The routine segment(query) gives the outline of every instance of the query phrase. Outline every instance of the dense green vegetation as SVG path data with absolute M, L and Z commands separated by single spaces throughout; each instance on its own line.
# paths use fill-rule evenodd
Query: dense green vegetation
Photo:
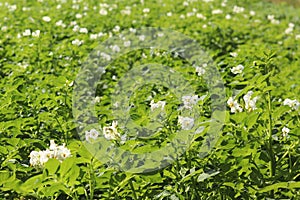
M 256 0 L 228 1 L 224 0 L 154 1 L 110 1 L 56 0 L 18 1 L 9 0 L 0 2 L 0 178 L 0 199 L 211 199 L 300 199 L 300 193 L 300 115 L 300 49 L 300 9 Z

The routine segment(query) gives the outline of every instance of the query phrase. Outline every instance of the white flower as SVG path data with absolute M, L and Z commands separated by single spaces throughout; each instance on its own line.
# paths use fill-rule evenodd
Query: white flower
M 51 150 L 55 150 L 57 147 L 57 145 L 54 140 L 50 140 L 50 145 L 49 149 Z
M 31 34 L 31 30 L 30 29 L 26 29 L 22 34 L 24 36 L 30 36 Z
M 238 55 L 238 53 L 234 52 L 232 52 L 228 53 L 233 57 L 237 57 Z
M 78 19 L 82 18 L 82 14 L 79 14 L 79 13 L 74 16 Z
M 58 146 L 55 144 L 54 140 L 50 140 L 50 148 L 43 151 L 32 151 L 30 154 L 30 162 L 31 166 L 38 167 L 43 167 L 46 162 L 51 158 L 53 158 L 58 160 L 61 162 L 68 157 L 72 156 L 71 155 L 71 153 L 69 149 L 65 147 L 65 144 Z
M 106 60 L 109 61 L 111 60 L 111 56 L 110 55 L 103 52 L 101 52 L 100 56 Z
M 188 17 L 194 16 L 195 13 L 193 12 L 188 12 L 187 14 L 187 18 Z
M 198 96 L 199 95 L 195 95 L 193 96 L 183 96 L 182 99 L 184 106 L 183 104 L 183 108 L 188 109 L 192 109 L 193 106 L 197 104 L 200 99 Z
M 194 120 L 193 118 L 178 116 L 178 123 L 182 126 L 180 127 L 184 130 L 188 130 L 192 129 L 192 128 L 194 125 Z
M 77 23 L 76 21 L 71 21 L 70 24 L 70 26 L 74 26 L 78 24 Z
M 124 47 L 130 47 L 131 43 L 131 41 L 125 41 L 124 43 Z
M 287 99 L 284 100 L 283 105 L 286 105 L 290 107 L 294 110 L 297 110 L 300 106 L 300 101 L 299 103 L 296 99 L 292 100 L 287 98 Z
M 169 17 L 173 16 L 172 15 L 172 12 L 168 12 L 166 15 Z
M 79 31 L 80 33 L 84 33 L 87 34 L 88 33 L 88 29 L 86 28 L 80 28 Z
M 69 149 L 65 147 L 65 144 L 62 145 L 57 147 L 56 151 L 53 153 L 56 155 L 56 159 L 57 159 L 62 162 L 65 159 L 71 156 L 71 153 Z
M 136 29 L 135 28 L 131 28 L 130 26 L 129 31 L 132 33 L 136 33 Z
M 98 34 L 90 34 L 90 39 L 93 40 L 98 38 Z
M 202 67 L 197 66 L 196 69 L 197 74 L 198 72 L 198 76 L 201 76 L 205 74 L 206 70 Z
M 272 20 L 271 23 L 274 24 L 279 24 L 281 22 L 278 20 Z
M 98 97 L 95 97 L 94 101 L 95 103 L 99 103 L 101 101 L 101 97 L 97 96 Z
M 199 13 L 198 14 L 197 12 L 196 17 L 201 19 L 206 20 L 206 18 L 203 14 Z
M 102 8 L 101 8 L 99 12 L 100 15 L 107 15 L 108 13 L 106 9 Z
M 38 151 L 32 151 L 29 156 L 30 158 L 30 165 L 33 166 L 39 166 L 40 164 L 40 155 Z
M 213 16 L 215 14 L 222 14 L 224 12 L 222 10 L 218 9 L 214 10 L 212 12 Z
M 39 154 L 39 161 L 41 165 L 43 165 L 51 158 L 53 158 L 53 151 L 51 151 L 47 149 L 48 150 L 42 151 L 40 151 Z
M 120 30 L 120 26 L 116 25 L 118 26 L 116 26 L 113 28 L 113 32 L 119 32 Z
M 56 26 L 60 26 L 64 28 L 67 26 L 62 22 L 64 21 L 60 20 L 55 23 Z
M 291 34 L 293 32 L 294 28 L 293 27 L 289 27 L 285 30 L 285 34 Z
M 75 32 L 79 31 L 80 29 L 79 25 L 75 25 L 72 30 Z
M 244 66 L 240 64 L 241 65 L 239 65 L 235 67 L 231 68 L 231 72 L 234 74 L 239 74 L 243 72 L 244 68 Z
M 99 32 L 98 35 L 98 37 L 103 37 L 101 36 L 106 35 L 101 32 Z
M 129 9 L 124 9 L 126 10 L 121 10 L 121 14 L 126 15 L 130 15 L 131 14 L 131 10 Z
M 80 6 L 77 4 L 73 4 L 72 7 L 72 9 L 77 10 L 79 10 Z
M 44 16 L 42 19 L 44 20 L 42 21 L 49 22 L 51 21 L 51 18 L 47 16 Z
M 111 126 L 107 127 L 103 127 L 103 133 L 104 137 L 108 140 L 116 140 L 121 138 L 121 136 L 117 129 L 117 121 L 113 121 Z
M 7 32 L 8 28 L 7 26 L 3 26 L 2 28 L 1 26 L 1 31 L 5 32 L 6 30 Z
M 254 97 L 252 100 L 253 91 L 249 91 L 243 98 L 245 103 L 245 109 L 250 112 L 251 111 L 258 109 L 256 107 L 256 102 L 258 99 L 258 97 Z
M 227 102 L 228 105 L 231 109 L 231 113 L 242 112 L 243 110 L 241 106 L 237 101 L 236 99 L 235 101 L 233 97 L 230 97 Z
M 40 35 L 40 30 L 36 30 L 35 32 L 32 32 L 32 36 L 35 37 L 39 37 Z
M 229 20 L 230 18 L 231 20 L 231 16 L 232 15 L 228 14 L 224 17 Z
M 27 63 L 18 63 L 17 65 L 24 69 L 25 69 L 30 65 Z
M 164 33 L 160 33 L 162 32 L 158 33 L 157 34 L 158 37 L 163 37 L 164 35 Z
M 17 5 L 8 5 L 7 7 L 10 13 L 11 12 L 12 12 L 16 10 L 17 9 Z
M 289 23 L 288 27 L 289 25 L 289 27 L 294 28 L 295 24 L 293 23 Z
M 115 45 L 111 46 L 111 49 L 115 52 L 119 52 L 120 51 L 120 47 L 118 45 Z
M 283 137 L 288 137 L 288 133 L 290 132 L 290 129 L 286 127 L 283 127 L 282 130 Z
M 149 13 L 150 11 L 150 9 L 148 8 L 144 8 L 143 11 L 145 13 Z
M 79 46 L 83 44 L 83 40 L 76 39 L 72 41 L 72 45 L 74 45 Z
M 160 109 L 163 110 L 166 104 L 166 102 L 164 101 L 159 101 L 156 103 L 155 104 L 154 100 L 151 100 L 150 104 L 151 108 L 151 111 L 153 111 L 158 108 L 162 108 Z
M 267 17 L 269 21 L 270 19 L 270 21 L 275 19 L 274 15 L 268 15 Z
M 140 41 L 144 41 L 145 40 L 145 36 L 144 35 L 140 35 L 139 38 Z
M 300 34 L 299 34 L 295 36 L 296 41 L 297 40 L 300 40 Z
M 276 20 L 274 15 L 269 15 L 267 16 L 268 20 L 270 20 L 272 24 L 278 24 L 281 22 L 278 20 Z
M 251 16 L 255 16 L 256 14 L 256 12 L 251 10 L 250 13 Z
M 89 141 L 90 143 L 91 139 L 96 140 L 99 135 L 99 132 L 97 130 L 93 129 L 89 130 L 91 131 L 86 131 L 85 133 L 85 137 L 86 141 Z
M 240 13 L 244 12 L 244 8 L 242 7 L 234 6 L 233 11 L 235 13 Z

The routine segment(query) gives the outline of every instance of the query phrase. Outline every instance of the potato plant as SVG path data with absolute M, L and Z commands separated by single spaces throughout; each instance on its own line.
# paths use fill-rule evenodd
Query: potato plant
M 1 0 L 0 5 L 0 183 L 0 199 L 155 199 L 159 200 L 212 199 L 300 199 L 300 173 L 300 70 L 300 9 L 286 4 L 273 4 L 267 1 L 187 0 L 136 1 L 50 0 L 23 1 Z

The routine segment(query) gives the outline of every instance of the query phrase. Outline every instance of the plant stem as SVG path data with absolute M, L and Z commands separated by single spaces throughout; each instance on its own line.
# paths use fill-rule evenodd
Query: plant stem
M 271 95 L 269 91 L 268 93 L 268 114 L 269 118 L 268 122 L 269 121 L 268 125 L 269 139 L 269 143 L 270 159 L 270 177 L 273 177 L 275 175 L 276 171 L 276 166 L 275 157 L 272 145 L 272 116 L 271 112 L 272 114 L 271 107 Z
M 273 143 L 272 134 L 272 118 L 271 97 L 271 93 L 269 90 L 267 98 L 268 106 L 268 131 L 269 135 L 268 142 L 268 147 L 270 159 L 270 177 L 271 179 L 275 176 L 276 172 L 276 162 L 273 148 L 272 143 Z M 271 197 L 274 197 L 274 190 L 271 190 L 270 193 Z M 269 83 L 268 85 L 270 85 Z
M 94 194 L 94 176 L 93 167 L 92 163 L 93 165 L 93 160 L 91 160 L 91 163 L 89 165 L 89 177 L 90 175 L 89 179 L 90 195 L 90 200 L 93 200 Z
M 129 181 L 129 184 L 133 193 L 133 196 L 135 200 L 137 200 L 138 199 L 136 194 L 131 178 Z

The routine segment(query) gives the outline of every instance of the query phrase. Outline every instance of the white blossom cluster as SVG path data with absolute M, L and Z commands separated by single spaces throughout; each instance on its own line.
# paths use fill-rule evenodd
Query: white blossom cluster
M 245 9 L 243 7 L 235 6 L 234 5 L 233 12 L 236 13 L 240 13 L 244 12 Z
M 257 109 L 256 104 L 258 97 L 256 97 L 252 98 L 253 92 L 254 91 L 250 91 L 245 95 L 244 94 L 243 98 L 245 105 L 245 111 L 246 109 L 249 113 L 250 112 Z M 236 99 L 235 101 L 233 97 L 230 97 L 227 102 L 227 104 L 230 108 L 232 113 L 242 112 L 243 110 L 242 106 L 241 106 Z
M 126 141 L 126 135 L 122 135 L 118 132 L 117 125 L 118 127 L 118 123 L 117 121 L 113 121 L 111 126 L 107 126 L 103 127 L 103 133 L 104 137 L 108 140 L 120 140 L 122 142 Z
M 288 27 L 285 31 L 285 35 L 286 33 L 287 35 L 292 33 L 294 29 L 294 25 L 295 26 L 293 23 L 289 23 Z
M 257 109 L 256 104 L 256 103 L 258 99 L 258 97 L 256 97 L 252 98 L 253 92 L 254 91 L 250 91 L 243 97 L 245 104 L 245 109 L 250 112 L 251 111 L 255 110 Z
M 158 108 L 162 108 L 160 109 L 163 110 L 166 104 L 166 102 L 164 101 L 159 101 L 155 103 L 154 100 L 151 100 L 150 104 L 151 108 L 151 111 L 153 111 Z
M 194 124 L 194 118 L 186 117 L 179 116 L 178 118 L 178 122 L 183 130 L 191 130 L 193 128 Z
M 66 148 L 64 142 L 62 145 L 58 146 L 55 144 L 54 140 L 50 140 L 50 148 L 43 151 L 32 151 L 30 154 L 30 165 L 36 167 L 43 167 L 46 162 L 50 159 L 53 158 L 58 160 L 61 162 L 72 155 L 71 154 L 70 150 L 67 147 Z
M 105 139 L 110 140 L 115 140 L 123 142 L 127 141 L 126 140 L 126 135 L 122 135 L 118 132 L 117 125 L 118 127 L 118 123 L 117 121 L 113 121 L 111 126 L 104 126 L 103 129 L 103 135 Z M 88 131 L 85 131 L 85 137 L 86 141 L 91 142 L 93 141 L 91 140 L 96 140 L 99 136 L 100 135 L 98 131 L 96 129 L 92 129 Z
M 244 68 L 244 66 L 240 64 L 235 67 L 231 68 L 231 72 L 234 74 L 239 74 L 243 72 Z
M 85 133 L 85 137 L 86 141 L 91 142 L 91 139 L 96 140 L 99 135 L 99 132 L 97 130 L 93 129 L 89 130 L 91 131 L 86 131 Z
M 76 39 L 71 42 L 73 44 L 71 45 L 79 46 L 83 44 L 85 42 L 82 40 Z
M 282 133 L 283 137 L 288 138 L 289 138 L 289 135 L 288 135 L 290 131 L 290 129 L 286 127 L 283 127 L 282 129 Z
M 230 97 L 227 102 L 227 103 L 231 110 L 231 113 L 242 112 L 243 110 L 242 106 L 241 106 L 236 99 L 235 101 L 233 97 Z
M 179 109 L 179 110 L 186 109 L 190 110 L 193 106 L 197 104 L 199 100 L 202 100 L 207 96 L 205 95 L 199 98 L 198 95 L 194 95 L 190 96 L 186 95 L 187 96 L 182 96 L 183 105 Z M 182 130 L 190 130 L 193 128 L 194 124 L 194 118 L 179 116 L 178 117 L 178 123 L 180 126 Z M 154 100 L 151 100 L 150 104 L 151 108 L 151 111 L 154 111 L 155 109 L 159 109 L 163 110 L 166 104 L 166 102 L 164 101 L 159 101 L 155 103 Z
M 197 66 L 196 69 L 196 73 L 199 75 L 197 76 L 201 76 L 204 75 L 206 71 L 205 68 L 206 66 L 207 68 L 207 64 L 203 64 L 202 66 Z
M 31 36 L 34 37 L 39 37 L 40 35 L 40 30 L 33 31 L 33 33 L 30 29 L 26 29 L 22 34 L 23 37 Z M 21 38 L 21 34 L 18 34 L 18 38 Z
M 275 19 L 275 16 L 273 15 L 268 15 L 267 17 L 269 21 L 273 24 L 278 24 L 281 22 L 279 20 Z
M 196 105 L 200 99 L 198 96 L 199 95 L 195 95 L 191 96 L 183 96 L 182 98 L 183 104 L 183 108 L 188 109 L 192 109 L 194 105 Z
M 297 110 L 300 106 L 300 102 L 295 99 L 293 100 L 288 98 L 284 100 L 283 105 L 286 105 L 290 107 L 294 110 Z

